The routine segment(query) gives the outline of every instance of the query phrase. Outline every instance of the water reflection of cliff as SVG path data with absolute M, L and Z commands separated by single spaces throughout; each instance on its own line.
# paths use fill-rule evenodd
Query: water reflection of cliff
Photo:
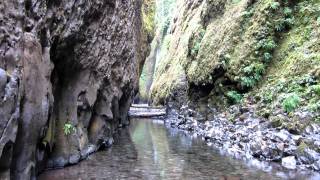
M 166 128 L 162 121 L 146 120 L 141 119 L 137 120 L 132 120 L 129 128 L 123 130 L 116 136 L 114 145 L 110 148 L 92 155 L 86 160 L 77 165 L 57 170 L 47 171 L 40 176 L 40 179 L 52 180 L 71 179 L 172 179 L 224 179 L 228 180 L 249 179 L 287 179 L 293 177 L 297 179 L 310 179 L 310 176 L 299 172 L 295 173 L 279 172 L 270 167 L 267 172 L 255 167 L 250 167 L 247 163 L 222 155 L 216 150 L 208 146 L 199 138 L 194 138 L 174 129 Z

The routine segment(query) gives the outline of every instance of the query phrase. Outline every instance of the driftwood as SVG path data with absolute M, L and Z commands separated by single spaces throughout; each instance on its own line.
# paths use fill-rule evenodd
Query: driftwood
M 133 104 L 132 103 L 131 108 L 139 108 L 154 109 L 165 109 L 165 107 L 161 106 L 150 106 L 147 104 Z

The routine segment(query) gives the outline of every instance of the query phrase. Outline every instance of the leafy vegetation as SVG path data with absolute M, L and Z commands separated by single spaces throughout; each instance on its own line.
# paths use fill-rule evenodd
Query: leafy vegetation
M 273 2 L 270 4 L 270 8 L 274 10 L 278 10 L 280 7 L 280 3 L 278 2 Z
M 283 109 L 287 112 L 289 113 L 295 110 L 299 105 L 300 101 L 300 97 L 296 94 L 292 94 L 290 95 L 285 99 L 284 100 L 282 104 Z
M 75 132 L 76 130 L 76 129 L 72 124 L 67 122 L 68 123 L 65 123 L 63 128 L 65 136 L 66 135 L 70 135 L 70 134 Z
M 244 71 L 244 75 L 245 76 L 241 77 L 241 86 L 246 87 L 252 87 L 261 79 L 262 75 L 265 71 L 265 68 L 263 64 L 261 63 L 254 63 L 247 66 L 242 69 L 243 73 Z
M 320 85 L 316 85 L 312 86 L 313 91 L 319 96 L 320 96 Z
M 231 104 L 240 103 L 242 100 L 243 96 L 239 93 L 236 91 L 229 91 L 228 93 L 227 91 L 227 96 L 229 101 Z
M 319 43 L 320 7 L 319 0 L 303 0 L 299 1 L 279 0 L 264 0 L 245 6 L 243 1 L 239 0 L 226 1 L 224 13 L 217 16 L 210 16 L 196 13 L 199 7 L 203 11 L 209 11 L 217 8 L 219 2 L 197 7 L 184 9 L 184 13 L 178 14 L 171 36 L 169 44 L 164 52 L 166 61 L 159 72 L 159 80 L 164 81 L 157 84 L 157 98 L 170 96 L 174 87 L 185 83 L 204 84 L 214 84 L 214 88 L 210 93 L 211 103 L 222 104 L 223 108 L 232 103 L 259 103 L 260 107 L 268 112 L 262 114 L 268 114 L 280 108 L 289 113 L 295 111 L 299 106 L 299 111 L 320 112 L 319 81 L 319 75 L 315 76 L 311 73 L 320 66 Z M 182 66 L 176 78 L 162 74 L 173 73 L 178 66 Z M 201 32 L 201 28 L 205 29 L 205 38 Z M 238 16 L 233 16 L 236 11 Z M 167 83 L 167 79 L 173 82 Z M 177 7 L 188 7 L 182 5 Z
M 253 8 L 249 8 L 249 9 L 243 12 L 242 15 L 243 17 L 248 18 L 252 17 L 252 16 L 254 13 L 254 9 Z
M 275 27 L 276 31 L 281 32 L 290 28 L 294 25 L 295 21 L 295 19 L 293 15 L 293 10 L 289 7 L 284 7 L 283 12 L 283 16 L 275 21 Z
M 274 93 L 272 89 L 268 89 L 270 90 L 267 90 L 263 92 L 262 93 L 262 99 L 261 97 L 262 103 L 271 103 L 272 102 L 274 97 Z
M 198 53 L 200 49 L 201 45 L 201 42 L 205 34 L 205 30 L 203 29 L 201 29 L 194 38 L 194 44 L 192 48 L 191 49 L 191 53 L 190 53 L 192 57 L 195 57 Z
M 143 26 L 145 29 L 150 39 L 152 39 L 154 35 L 155 29 L 155 25 L 154 21 L 155 17 L 155 0 L 144 0 L 144 2 L 142 8 Z

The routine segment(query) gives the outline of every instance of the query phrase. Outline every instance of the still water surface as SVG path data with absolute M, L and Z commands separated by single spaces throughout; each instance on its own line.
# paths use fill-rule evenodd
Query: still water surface
M 95 153 L 85 160 L 76 165 L 60 169 L 47 171 L 39 176 L 39 180 L 46 180 L 81 179 L 85 180 L 90 179 L 185 179 L 207 179 L 236 180 L 240 179 L 249 180 L 251 179 L 256 180 L 260 179 L 264 180 L 281 179 L 320 179 L 320 176 L 316 174 L 307 174 L 300 172 L 293 172 L 279 171 L 276 167 L 258 163 L 255 161 L 248 162 L 237 160 L 222 154 L 217 150 L 207 145 L 199 138 L 193 138 L 178 130 L 166 127 L 163 122 L 159 120 L 141 119 L 133 119 L 131 123 L 130 127 L 121 131 L 115 140 L 115 144 L 108 150 Z

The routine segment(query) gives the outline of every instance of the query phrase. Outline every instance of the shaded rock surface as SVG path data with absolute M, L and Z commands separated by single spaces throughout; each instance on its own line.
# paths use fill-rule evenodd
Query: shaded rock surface
M 0 2 L 0 179 L 27 179 L 36 177 L 37 173 L 46 167 L 59 167 L 76 163 L 101 147 L 110 145 L 113 141 L 112 136 L 119 126 L 128 124 L 127 114 L 133 96 L 137 90 L 139 73 L 148 49 L 146 44 L 147 40 L 142 30 L 141 9 L 142 1 L 101 0 L 91 1 L 84 0 L 58 1 L 43 1 L 35 0 L 27 1 L 5 0 Z

